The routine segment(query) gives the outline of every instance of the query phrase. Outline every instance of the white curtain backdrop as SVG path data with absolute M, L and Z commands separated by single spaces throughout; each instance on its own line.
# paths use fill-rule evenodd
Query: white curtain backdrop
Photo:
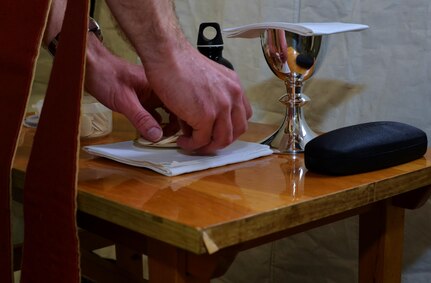
M 200 23 L 213 21 L 217 22 L 224 28 L 265 21 L 308 22 L 326 22 L 337 21 L 367 24 L 371 28 L 366 31 L 333 35 L 329 36 L 323 63 L 317 73 L 306 83 L 305 92 L 311 99 L 305 110 L 306 119 L 313 130 L 323 132 L 345 126 L 369 121 L 388 120 L 404 122 L 423 129 L 431 138 L 431 2 L 427 0 L 329 0 L 325 1 L 299 0 L 207 0 L 176 0 L 176 8 L 183 30 L 191 42 L 195 44 Z M 327 282 L 336 283 L 357 282 L 357 218 L 353 218 L 284 239 L 240 254 L 226 274 L 213 282 L 251 283 L 276 282 L 310 283 Z M 224 57 L 232 62 L 255 109 L 254 121 L 278 122 L 284 107 L 276 100 L 284 93 L 284 84 L 271 73 L 262 55 L 258 39 L 225 39 Z M 422 209 L 407 212 L 405 242 L 403 283 L 431 282 L 431 204 L 429 201 Z

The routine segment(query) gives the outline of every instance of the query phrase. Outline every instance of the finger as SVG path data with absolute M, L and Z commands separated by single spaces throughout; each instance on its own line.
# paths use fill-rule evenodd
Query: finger
M 248 119 L 245 107 L 239 107 L 232 111 L 232 122 L 233 126 L 232 130 L 233 140 L 234 140 L 238 139 L 241 135 L 247 131 L 248 125 Z
M 233 127 L 230 115 L 223 115 L 218 119 L 214 125 L 211 142 L 206 145 L 194 151 L 200 154 L 212 154 L 216 152 L 216 151 L 225 147 L 232 143 L 234 140 L 233 131 Z
M 208 144 L 211 142 L 213 123 L 206 123 L 205 122 L 201 123 L 202 127 L 195 129 L 188 124 L 182 125 L 182 127 L 184 134 L 178 138 L 177 144 L 182 148 L 187 151 L 192 152 Z
M 246 118 L 247 120 L 251 118 L 253 113 L 253 111 L 250 103 L 247 97 L 244 95 L 242 98 L 243 108 L 244 106 Z
M 142 137 L 152 142 L 156 142 L 162 138 L 163 132 L 159 124 L 149 112 L 145 110 L 139 102 L 135 102 L 130 104 L 130 108 L 126 111 L 123 112 L 135 128 L 138 130 Z
M 233 142 L 239 137 L 247 130 L 248 126 L 248 120 L 252 114 L 252 110 L 250 105 L 247 99 L 242 99 L 243 103 L 237 106 L 231 111 L 230 115 L 222 115 L 216 122 L 214 128 L 212 137 L 212 141 L 207 145 L 194 151 L 198 153 L 203 154 L 211 154 L 218 150 L 227 146 Z
M 251 105 L 246 95 L 245 94 L 243 89 L 241 85 L 239 85 L 236 90 L 233 90 L 234 93 L 235 91 L 238 95 L 238 97 L 240 97 L 242 104 L 241 106 L 244 107 L 246 115 L 246 116 L 247 121 L 250 117 L 251 118 L 253 112 L 252 109 Z M 235 84 L 239 81 L 238 74 L 235 72 L 229 69 L 228 70 L 231 74 L 231 79 L 233 83 L 234 84 Z
M 235 140 L 241 136 L 241 135 L 247 131 L 248 127 L 248 121 L 251 117 L 253 112 L 252 113 L 252 108 L 246 96 L 244 94 L 242 97 L 242 103 L 240 103 L 237 107 L 233 109 L 232 114 L 232 122 L 234 126 L 233 129 L 233 139 Z

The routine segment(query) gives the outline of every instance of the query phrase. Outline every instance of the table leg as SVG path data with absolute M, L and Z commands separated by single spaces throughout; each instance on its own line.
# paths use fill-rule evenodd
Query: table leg
M 177 283 L 183 283 L 187 282 L 186 265 L 186 252 L 177 248 L 155 240 L 148 240 L 148 260 L 149 278 L 149 282 L 154 283 L 162 283 L 166 282 Z
M 359 250 L 359 283 L 368 283 L 372 282 L 387 283 L 394 283 L 401 282 L 403 246 L 404 226 L 404 209 L 392 205 L 390 200 L 386 200 L 380 202 L 370 211 L 360 215 Z
M 201 255 L 197 255 L 156 240 L 148 239 L 148 253 L 149 283 L 163 283 L 167 282 L 174 283 L 197 282 L 201 283 L 205 282 L 209 283 L 212 278 L 218 277 L 224 274 L 232 263 L 237 253 L 235 249 L 227 251 L 222 251 L 211 255 L 207 254 Z
M 120 244 L 116 244 L 116 258 L 117 266 L 121 269 L 127 272 L 130 276 L 134 277 L 135 282 L 143 282 L 143 265 L 142 254 L 139 253 Z
M 142 254 L 120 244 L 115 244 L 116 252 L 116 260 L 110 260 L 99 256 L 94 251 L 101 248 L 114 245 L 114 242 L 111 241 L 89 232 L 85 230 L 79 229 L 80 249 L 81 276 L 91 282 L 117 283 L 121 282 L 136 283 L 142 283 L 146 282 L 143 278 Z

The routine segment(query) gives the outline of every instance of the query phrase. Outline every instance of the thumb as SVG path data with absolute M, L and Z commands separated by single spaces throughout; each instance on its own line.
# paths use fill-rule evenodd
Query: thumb
M 161 139 L 163 135 L 163 131 L 158 123 L 151 114 L 147 111 L 139 104 L 137 105 L 129 108 L 125 111 L 123 113 L 137 130 L 138 130 L 142 137 L 150 141 L 155 142 Z

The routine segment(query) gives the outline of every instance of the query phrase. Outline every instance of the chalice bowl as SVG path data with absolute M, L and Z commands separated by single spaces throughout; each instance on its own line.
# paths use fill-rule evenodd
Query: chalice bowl
M 274 29 L 270 28 L 263 31 L 260 36 L 262 49 L 264 55 L 267 63 L 274 74 L 280 79 L 284 81 L 287 92 L 279 100 L 286 108 L 284 120 L 276 132 L 266 139 L 262 143 L 267 144 L 276 149 L 280 153 L 298 153 L 303 152 L 307 143 L 317 135 L 308 126 L 304 118 L 303 107 L 310 99 L 302 92 L 304 82 L 312 76 L 318 67 L 318 58 L 319 52 L 322 53 L 323 35 L 317 35 L 305 36 L 296 33 L 281 29 Z

